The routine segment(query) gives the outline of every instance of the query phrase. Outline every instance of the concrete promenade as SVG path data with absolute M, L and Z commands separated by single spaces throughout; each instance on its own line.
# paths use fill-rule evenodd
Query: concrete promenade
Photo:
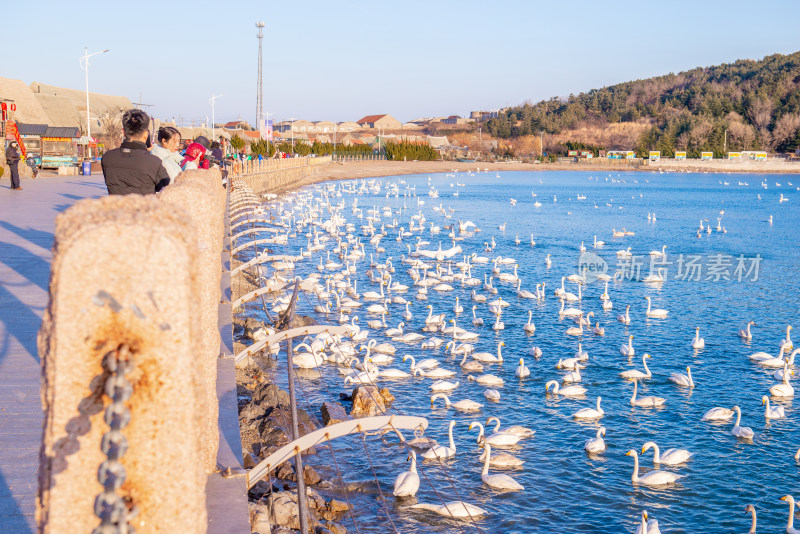
M 0 532 L 32 533 L 37 531 L 34 513 L 43 418 L 40 395 L 40 364 L 37 346 L 37 335 L 48 299 L 48 288 L 55 217 L 81 199 L 102 197 L 107 194 L 102 176 L 41 176 L 35 180 L 23 180 L 22 191 L 10 191 L 8 177 L 0 182 Z M 223 272 L 223 300 L 220 304 L 220 326 L 223 338 L 219 363 L 218 395 L 220 400 L 220 449 L 218 461 L 221 466 L 240 468 L 242 456 L 239 430 L 235 380 L 233 368 L 229 273 Z M 224 479 L 217 475 L 210 475 L 207 490 L 209 532 L 250 532 L 244 476 Z M 230 270 L 230 253 L 223 252 L 223 270 Z

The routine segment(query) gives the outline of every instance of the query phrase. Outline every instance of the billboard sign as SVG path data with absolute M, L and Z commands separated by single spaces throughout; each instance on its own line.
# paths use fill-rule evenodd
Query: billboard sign
M 259 133 L 261 138 L 265 140 L 272 141 L 273 139 L 273 120 L 261 119 L 259 126 Z
M 705 161 L 709 161 L 713 159 L 713 152 L 701 152 L 701 160 Z
M 656 161 L 660 160 L 660 151 L 650 151 L 649 153 L 649 157 L 650 161 Z
M 766 161 L 767 159 L 767 152 L 756 152 L 755 156 L 755 160 L 758 161 Z
M 687 153 L 684 151 L 676 151 L 675 154 L 675 159 L 678 160 L 685 160 L 687 156 Z
M 728 158 L 729 160 L 734 159 L 740 159 L 741 157 L 741 153 L 739 152 L 728 152 Z

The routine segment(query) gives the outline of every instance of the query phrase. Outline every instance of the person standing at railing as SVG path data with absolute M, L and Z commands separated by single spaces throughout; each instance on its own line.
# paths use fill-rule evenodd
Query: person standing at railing
M 18 166 L 20 158 L 16 141 L 12 141 L 6 150 L 6 162 L 10 169 L 11 187 L 12 190 L 21 190 Z
M 170 177 L 160 159 L 149 152 L 146 143 L 150 135 L 149 127 L 150 118 L 143 110 L 132 109 L 124 112 L 122 122 L 125 139 L 120 147 L 109 151 L 104 154 L 101 161 L 102 170 L 109 194 L 154 194 L 170 184 Z

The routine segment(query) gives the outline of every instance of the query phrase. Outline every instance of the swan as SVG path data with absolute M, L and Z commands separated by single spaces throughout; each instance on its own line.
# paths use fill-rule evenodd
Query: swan
M 492 422 L 496 423 L 493 433 L 513 434 L 518 436 L 521 438 L 526 438 L 534 436 L 535 431 L 529 428 L 516 425 L 514 425 L 502 430 L 500 428 L 501 423 L 498 417 L 491 416 L 486 419 L 486 423 L 487 427 Z
M 562 277 L 561 280 L 561 287 L 554 290 L 554 295 L 559 298 L 566 293 L 565 286 L 564 288 L 564 283 L 566 279 L 566 277 Z
M 688 365 L 686 368 L 687 372 L 687 376 L 679 373 L 671 373 L 669 380 L 679 386 L 683 386 L 691 388 L 695 387 L 692 377 L 690 368 Z
M 524 487 L 509 476 L 504 474 L 495 474 L 489 475 L 488 471 L 490 463 L 491 451 L 491 445 L 487 442 L 485 445 L 485 458 L 481 478 L 484 483 L 485 484 L 495 489 L 506 490 L 524 490 Z
M 471 299 L 476 302 L 480 303 L 484 303 L 488 300 L 487 299 L 484 295 L 480 295 L 476 293 L 474 289 L 473 289 L 471 293 Z
M 477 438 L 477 444 L 482 442 L 486 445 L 501 446 L 509 446 L 517 444 L 521 438 L 517 435 L 509 433 L 498 432 L 487 436 L 484 433 L 484 426 L 479 422 L 471 422 L 468 430 L 475 428 L 479 428 L 479 434 Z
M 743 339 L 748 341 L 752 340 L 752 335 L 750 330 L 750 326 L 755 324 L 755 322 L 751 321 L 746 324 L 746 329 L 740 329 L 738 332 L 739 337 Z
M 519 365 L 515 371 L 515 375 L 519 378 L 524 378 L 530 376 L 530 370 L 525 366 L 523 357 L 519 361 Z
M 623 379 L 636 380 L 640 379 L 651 378 L 652 374 L 647 365 L 647 359 L 652 357 L 648 353 L 644 353 L 642 357 L 643 365 L 645 372 L 640 371 L 635 369 L 631 370 L 623 371 L 620 375 Z
M 786 534 L 800 534 L 800 530 L 794 528 L 793 525 L 794 516 L 795 502 L 791 495 L 786 495 L 782 497 L 781 496 L 781 500 L 788 502 L 790 506 L 790 512 L 786 529 Z
M 653 396 L 649 396 L 641 397 L 637 399 L 637 387 L 638 381 L 634 379 L 634 389 L 633 394 L 630 400 L 630 404 L 633 406 L 644 407 L 652 407 L 661 406 L 665 404 L 666 400 L 663 398 Z
M 297 353 L 292 359 L 293 363 L 298 367 L 305 369 L 315 368 L 321 365 L 325 360 L 325 358 L 317 353 L 317 351 L 312 351 L 310 352 L 303 352 Z M 305 346 L 311 349 L 307 344 L 300 344 L 297 348 Z
M 384 300 L 385 298 L 383 288 L 384 284 L 382 279 L 380 285 L 380 293 L 373 291 L 368 291 L 362 294 L 362 298 L 366 300 Z
M 726 421 L 732 418 L 734 411 L 731 409 L 719 407 L 714 407 L 706 412 L 700 420 L 707 421 Z
M 589 357 L 588 352 L 587 352 L 582 349 L 582 345 L 579 341 L 578 349 L 575 354 L 575 358 L 577 358 L 579 362 L 580 361 L 585 361 L 589 359 Z
M 625 314 L 618 314 L 617 319 L 620 322 L 627 325 L 631 323 L 631 319 L 629 314 L 630 306 L 631 305 L 627 305 Z
M 500 392 L 495 389 L 486 389 L 484 392 L 484 397 L 488 400 L 495 402 L 499 402 L 499 401 L 501 397 Z
M 393 494 L 397 497 L 410 497 L 415 495 L 419 488 L 420 482 L 419 476 L 417 472 L 416 457 L 416 453 L 412 450 L 408 456 L 408 460 L 411 460 L 411 465 L 408 471 L 404 471 L 397 476 L 394 482 L 394 487 Z
M 784 373 L 783 379 L 781 383 L 773 385 L 770 389 L 770 394 L 775 397 L 794 397 L 794 388 L 789 383 L 789 373 Z
M 572 358 L 560 359 L 555 366 L 556 369 L 564 369 L 573 370 L 586 367 L 580 364 L 581 359 L 577 357 Z
M 657 486 L 673 484 L 684 476 L 661 470 L 654 470 L 640 476 L 638 473 L 639 469 L 638 454 L 636 450 L 631 449 L 625 455 L 634 457 L 634 468 L 631 480 L 635 483 L 639 483 L 651 486 Z
M 502 355 L 502 348 L 506 344 L 503 342 L 499 342 L 497 346 L 497 355 L 495 356 L 494 354 L 486 352 L 480 352 L 472 354 L 472 356 L 474 359 L 484 363 L 501 363 L 504 361 Z
M 765 414 L 765 418 L 770 419 L 781 419 L 785 418 L 785 410 L 783 406 L 777 406 L 771 407 L 770 404 L 769 399 L 765 394 L 762 398 L 762 405 L 766 404 Z
M 605 245 L 605 242 L 603 241 L 598 241 L 596 235 L 594 235 L 594 241 L 593 245 L 595 249 L 596 248 L 601 247 Z
M 748 427 L 740 427 L 741 411 L 738 405 L 733 407 L 733 410 L 736 412 L 737 416 L 734 426 L 731 431 L 731 434 L 737 437 L 747 439 L 751 439 L 754 437 L 754 433 L 752 429 Z
M 452 382 L 445 380 L 438 380 L 430 385 L 430 389 L 434 391 L 451 391 L 455 389 L 459 386 L 459 381 Z
M 541 347 L 535 346 L 529 350 L 529 354 L 534 357 L 539 359 L 542 355 Z
M 661 532 L 658 525 L 658 521 L 654 519 L 649 519 L 647 511 L 643 511 L 641 515 L 642 520 L 639 526 L 638 526 L 635 534 L 661 534 Z
M 414 356 L 408 354 L 403 356 L 403 363 L 407 360 L 411 361 L 410 367 L 412 372 L 418 369 L 421 371 L 425 371 L 433 369 L 439 366 L 440 362 L 437 360 L 432 358 L 424 359 L 417 363 Z
M 635 351 L 632 345 L 632 340 L 634 337 L 633 335 L 629 335 L 629 339 L 627 344 L 623 344 L 620 348 L 620 352 L 622 355 L 631 357 L 635 355 Z
M 504 323 L 500 320 L 501 318 L 501 314 L 497 314 L 495 323 L 492 325 L 492 329 L 497 331 L 498 330 L 503 330 L 506 328 L 505 327 Z
M 453 311 L 454 313 L 459 314 L 463 312 L 464 310 L 463 306 L 461 306 L 459 302 L 459 298 L 457 295 Z
M 786 349 L 781 346 L 778 356 L 773 358 L 770 354 L 762 351 L 754 353 L 748 356 L 750 359 L 759 363 L 763 361 L 776 360 L 782 360 Z
M 757 526 L 756 510 L 752 504 L 748 504 L 743 512 L 750 513 L 752 517 L 750 531 L 749 529 L 748 534 L 756 534 L 756 524 Z
M 482 404 L 466 399 L 460 400 L 452 404 L 448 397 L 445 393 L 439 392 L 431 396 L 431 407 L 433 408 L 435 400 L 440 398 L 444 399 L 447 408 L 453 407 L 458 410 L 467 412 L 480 410 L 483 406 Z
M 661 251 L 655 250 L 651 250 L 649 254 L 650 256 L 661 257 L 663 257 L 662 258 L 666 256 L 666 251 L 667 245 L 663 245 L 662 249 Z
M 482 318 L 477 317 L 476 312 L 477 306 L 473 306 L 472 310 L 473 312 L 473 318 L 472 323 L 474 327 L 483 326 L 484 322 Z
M 536 299 L 537 295 L 526 290 L 522 290 L 521 287 L 522 280 L 517 278 L 517 296 L 520 298 L 532 299 Z
M 573 370 L 563 376 L 562 379 L 563 382 L 568 383 L 580 382 L 582 378 L 580 372 L 580 366 L 576 365 Z
M 780 345 L 783 349 L 784 346 L 786 350 L 793 350 L 793 344 L 790 336 L 791 330 L 794 328 L 790 325 L 787 325 L 786 330 L 786 338 L 780 341 Z
M 452 501 L 442 505 L 421 503 L 410 506 L 409 508 L 426 510 L 431 511 L 443 516 L 454 518 L 464 518 L 473 519 L 488 513 L 486 510 L 462 501 Z
M 793 365 L 793 358 L 791 362 L 784 358 L 785 347 L 781 347 L 780 353 L 778 357 L 774 358 L 763 359 L 755 360 L 757 364 L 763 367 L 772 368 L 779 368 L 788 367 L 788 365 Z
M 660 464 L 671 465 L 678 465 L 686 462 L 693 454 L 687 450 L 683 449 L 669 448 L 661 454 L 659 447 L 655 442 L 650 441 L 643 444 L 641 453 L 642 455 L 651 448 L 654 450 L 654 465 Z
M 409 308 L 410 304 L 411 303 L 407 302 L 406 301 L 405 310 L 402 315 L 403 319 L 406 321 L 411 321 L 413 317 L 412 313 L 411 313 Z
M 565 301 L 561 299 L 561 307 L 559 311 L 559 316 L 575 317 L 582 315 L 582 311 L 580 309 L 571 307 L 565 309 Z
M 606 432 L 605 427 L 601 427 L 597 430 L 596 437 L 586 440 L 584 445 L 584 449 L 589 453 L 601 453 L 606 451 L 606 445 L 604 439 Z
M 403 335 L 403 328 L 406 324 L 404 322 L 400 322 L 397 328 L 393 328 L 387 329 L 384 333 L 386 336 L 391 338 L 398 337 Z
M 578 419 L 582 419 L 586 420 L 591 419 L 593 420 L 602 418 L 604 414 L 604 410 L 600 406 L 601 398 L 599 395 L 596 402 L 596 408 L 584 408 L 573 414 L 573 418 Z
M 438 445 L 429 449 L 421 455 L 426 459 L 446 459 L 454 457 L 456 454 L 456 446 L 453 437 L 453 429 L 456 423 L 455 420 L 451 420 L 449 424 L 449 446 Z
M 693 349 L 702 349 L 705 347 L 705 343 L 704 339 L 699 337 L 699 333 L 700 327 L 696 327 L 696 333 L 691 345 Z
M 627 258 L 632 257 L 631 248 L 631 247 L 626 248 L 628 249 L 623 250 L 619 250 L 616 252 L 616 256 L 622 258 Z
M 651 309 L 651 297 L 648 296 L 644 298 L 648 301 L 648 307 L 646 313 L 647 317 L 660 318 L 666 318 L 669 312 L 664 309 Z
M 484 374 L 477 377 L 477 378 L 472 375 L 468 375 L 468 380 L 476 381 L 478 383 L 482 385 L 495 386 L 501 386 L 504 384 L 504 380 L 501 378 L 491 374 Z
M 578 321 L 579 327 L 570 327 L 565 331 L 565 335 L 578 336 L 582 336 L 584 331 L 583 327 L 583 323 L 582 314 L 578 315 Z
M 531 322 L 532 320 L 532 310 L 528 310 L 528 322 L 524 325 L 523 326 L 523 330 L 528 334 L 534 334 L 536 329 L 536 326 Z
M 663 283 L 666 279 L 664 273 L 663 275 L 664 270 L 660 268 L 657 270 L 657 274 L 650 274 L 643 279 L 643 282 L 648 283 L 652 283 L 659 284 Z
M 598 320 L 596 324 L 592 329 L 592 333 L 599 336 L 604 336 L 605 332 L 605 328 L 601 327 L 599 322 Z M 609 301 L 605 301 L 603 302 L 607 302 Z
M 546 382 L 546 394 L 550 393 L 550 386 L 553 386 L 552 394 L 559 394 L 565 396 L 579 396 L 584 395 L 587 391 L 585 387 L 576 385 L 572 385 L 564 387 L 559 387 L 558 381 L 553 380 Z
M 444 314 L 433 315 L 433 309 L 431 305 L 426 306 L 429 310 L 429 314 L 425 320 L 426 324 L 430 325 L 431 324 L 438 324 L 444 322 L 445 318 Z
M 456 374 L 454 371 L 442 368 L 435 368 L 428 371 L 424 371 L 417 369 L 418 374 L 424 378 L 437 379 L 435 380 L 442 379 L 452 378 Z
M 482 372 L 484 369 L 483 365 L 479 362 L 474 360 L 467 361 L 468 354 L 464 351 L 463 357 L 460 363 L 460 367 L 466 372 Z

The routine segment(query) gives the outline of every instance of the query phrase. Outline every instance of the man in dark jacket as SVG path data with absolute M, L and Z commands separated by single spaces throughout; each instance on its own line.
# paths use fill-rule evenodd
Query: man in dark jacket
M 122 122 L 125 138 L 120 148 L 111 150 L 102 156 L 101 165 L 109 194 L 154 194 L 170 183 L 169 176 L 160 159 L 148 152 L 146 144 L 150 134 L 149 130 L 150 118 L 143 110 L 133 109 L 124 112 Z
M 18 166 L 20 158 L 16 142 L 12 141 L 6 150 L 6 162 L 10 168 L 11 188 L 13 190 L 21 190 Z

